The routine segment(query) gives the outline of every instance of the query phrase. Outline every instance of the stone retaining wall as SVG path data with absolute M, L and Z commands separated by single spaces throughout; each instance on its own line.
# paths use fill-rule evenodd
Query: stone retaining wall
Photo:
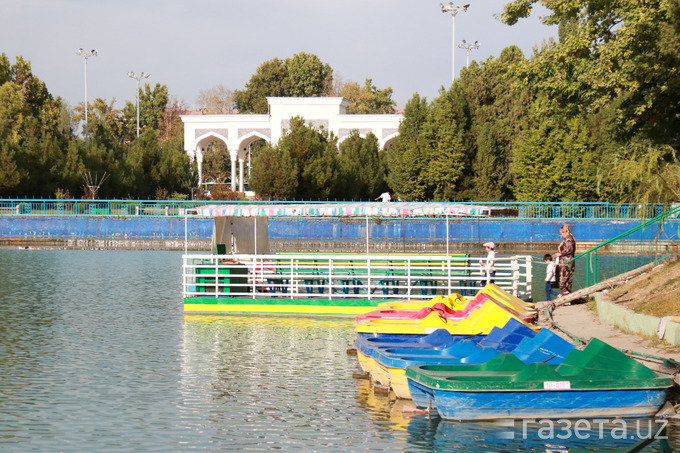
M 610 302 L 606 294 L 596 293 L 595 297 L 598 314 L 601 321 L 605 323 L 614 325 L 627 332 L 645 335 L 645 336 L 658 337 L 657 330 L 660 322 L 660 318 L 645 314 L 636 313 L 629 309 Z M 680 345 L 680 324 L 670 321 L 666 324 L 665 333 L 663 339 L 668 343 L 674 345 Z

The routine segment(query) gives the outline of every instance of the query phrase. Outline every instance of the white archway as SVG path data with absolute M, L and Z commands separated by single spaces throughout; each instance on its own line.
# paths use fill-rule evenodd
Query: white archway
M 239 190 L 243 192 L 243 175 L 247 146 L 256 140 L 262 139 L 270 143 L 276 143 L 289 126 L 291 118 L 297 116 L 303 117 L 307 123 L 337 135 L 339 144 L 345 140 L 352 130 L 358 130 L 361 137 L 365 137 L 370 131 L 378 138 L 381 149 L 389 145 L 398 134 L 398 128 L 403 118 L 403 114 L 346 114 L 349 101 L 341 97 L 296 97 L 290 98 L 268 97 L 269 114 L 261 114 L 181 115 L 184 126 L 184 144 L 187 154 L 195 156 L 198 163 L 201 150 L 200 145 L 208 138 L 220 139 L 225 142 L 231 158 L 232 180 L 231 189 L 236 191 L 236 166 L 238 161 Z

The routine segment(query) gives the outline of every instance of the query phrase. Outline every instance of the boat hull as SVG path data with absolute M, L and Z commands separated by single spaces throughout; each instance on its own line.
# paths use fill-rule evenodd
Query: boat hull
M 507 392 L 500 391 L 480 392 L 447 391 L 428 388 L 409 380 L 409 389 L 415 404 L 421 408 L 436 408 L 442 418 L 454 420 L 475 420 L 516 419 L 619 417 L 645 417 L 654 415 L 666 400 L 666 389 L 626 389 L 604 390 L 527 391 Z
M 347 317 L 352 318 L 376 309 L 380 300 L 342 299 L 322 299 L 264 298 L 236 298 L 228 297 L 220 298 L 208 297 L 204 298 L 196 297 L 184 298 L 184 313 L 191 313 L 255 314 L 270 315 L 313 316 Z

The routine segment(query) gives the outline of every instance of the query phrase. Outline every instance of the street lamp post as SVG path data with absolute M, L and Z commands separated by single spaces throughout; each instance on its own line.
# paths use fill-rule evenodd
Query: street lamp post
M 470 66 L 469 65 L 469 55 L 471 51 L 471 50 L 475 50 L 479 48 L 480 47 L 480 43 L 476 40 L 474 44 L 468 43 L 467 44 L 466 40 L 463 40 L 461 45 L 460 43 L 457 47 L 462 48 L 466 50 L 466 67 Z
M 136 134 L 139 138 L 139 97 L 140 81 L 144 78 L 149 78 L 150 74 L 142 72 L 138 76 L 132 71 L 130 71 L 126 74 L 131 78 L 136 79 L 137 83 L 136 98 Z
M 85 84 L 85 104 L 84 108 L 85 112 L 85 140 L 86 148 L 88 143 L 88 107 L 87 84 L 87 62 L 89 57 L 97 56 L 98 51 L 94 49 L 88 52 L 85 51 L 81 48 L 79 48 L 76 53 L 78 55 L 83 56 L 84 60 Z
M 466 12 L 470 4 L 466 4 L 462 6 L 454 6 L 453 2 L 451 2 L 447 5 L 440 3 L 441 12 L 445 13 L 447 12 L 451 14 L 453 27 L 452 36 L 453 49 L 452 52 L 452 82 L 455 81 L 455 21 L 457 13 L 462 12 Z

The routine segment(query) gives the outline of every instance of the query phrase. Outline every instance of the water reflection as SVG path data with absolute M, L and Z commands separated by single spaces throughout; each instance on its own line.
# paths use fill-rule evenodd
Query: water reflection
M 547 451 L 547 445 L 565 445 L 532 439 L 526 441 L 490 438 L 495 432 L 483 424 L 458 424 L 404 411 L 411 404 L 375 394 L 367 381 L 352 378 L 359 370 L 355 357 L 345 353 L 355 336 L 352 321 L 226 316 L 184 316 L 182 309 L 180 274 L 181 253 L 41 250 L 31 251 L 0 250 L 0 448 L 3 452 L 184 451 L 260 450 L 359 451 Z M 621 451 L 629 442 L 567 444 L 572 451 Z M 643 451 L 659 451 L 658 443 Z M 672 444 L 677 429 L 669 430 Z
M 346 350 L 354 335 L 352 322 L 344 321 L 281 318 L 187 316 L 185 320 L 184 345 L 181 384 L 184 399 L 194 402 L 185 415 L 187 426 L 193 426 L 195 411 L 208 415 L 209 425 L 203 424 L 200 429 L 209 429 L 214 437 L 244 450 L 256 448 L 309 448 L 340 449 L 365 443 L 372 435 L 377 442 L 382 437 L 380 428 L 367 426 L 368 414 L 357 407 L 348 391 L 353 385 L 352 373 L 356 366 L 354 358 L 347 356 Z
M 509 420 L 489 422 L 466 422 L 443 420 L 436 415 L 417 413 L 411 401 L 397 400 L 390 396 L 374 393 L 367 379 L 358 382 L 356 392 L 358 404 L 371 415 L 375 424 L 389 427 L 395 431 L 406 430 L 407 451 L 430 451 L 443 452 L 454 451 L 477 452 L 523 452 L 527 451 L 549 453 L 609 452 L 639 451 L 644 452 L 666 452 L 677 451 L 678 425 L 666 424 L 667 420 L 651 419 L 611 419 L 558 420 L 541 420 L 535 421 Z

